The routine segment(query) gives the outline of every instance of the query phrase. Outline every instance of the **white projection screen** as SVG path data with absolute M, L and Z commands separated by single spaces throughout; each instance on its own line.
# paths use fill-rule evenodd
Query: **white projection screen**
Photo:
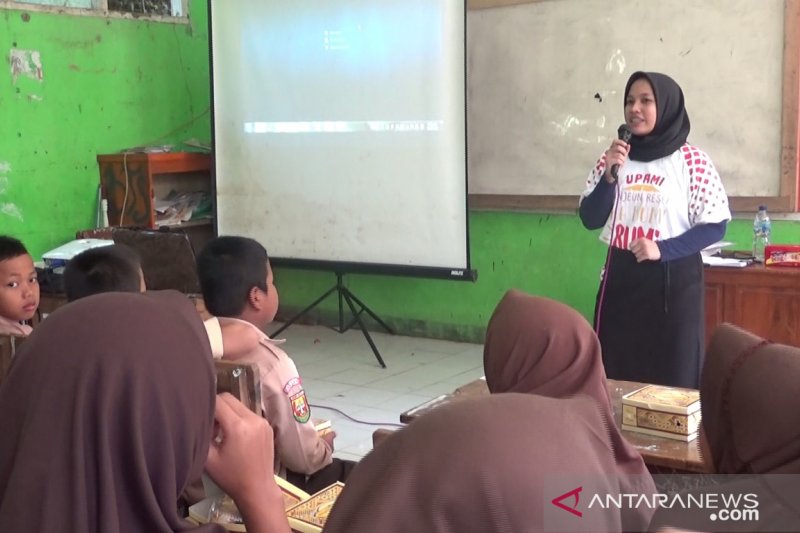
M 472 279 L 468 247 L 465 80 L 465 0 L 209 0 L 217 227 L 218 235 L 242 234 L 259 240 L 278 264 L 344 272 L 367 272 Z

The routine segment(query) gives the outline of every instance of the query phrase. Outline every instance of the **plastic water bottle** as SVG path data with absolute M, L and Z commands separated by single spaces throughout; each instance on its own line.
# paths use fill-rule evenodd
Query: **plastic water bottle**
M 769 244 L 771 236 L 771 221 L 768 215 L 766 206 L 760 205 L 753 224 L 753 255 L 755 260 L 763 263 L 764 259 L 765 246 Z

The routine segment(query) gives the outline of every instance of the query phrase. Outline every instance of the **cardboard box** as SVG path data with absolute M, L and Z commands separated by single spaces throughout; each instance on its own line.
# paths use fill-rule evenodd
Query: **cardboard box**
M 800 267 L 800 245 L 767 245 L 765 248 L 765 257 L 764 264 L 768 266 L 779 266 Z

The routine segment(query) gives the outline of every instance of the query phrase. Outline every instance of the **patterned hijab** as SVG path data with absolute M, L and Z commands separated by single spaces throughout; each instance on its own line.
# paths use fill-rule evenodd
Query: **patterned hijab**
M 215 383 L 209 344 L 198 313 L 184 295 L 170 291 L 150 294 L 108 293 L 87 297 L 59 309 L 38 326 L 17 353 L 15 364 L 0 390 L 0 531 L 75 532 L 175 532 L 194 528 L 177 515 L 177 498 L 188 482 L 201 476 L 212 432 Z M 198 530 L 222 531 L 217 525 Z
M 466 399 L 437 408 L 393 434 L 366 456 L 350 476 L 326 523 L 324 533 L 397 533 L 416 532 L 461 533 L 476 531 L 484 533 L 515 533 L 545 530 L 544 522 L 548 509 L 569 520 L 570 514 L 550 507 L 549 500 L 563 491 L 550 495 L 552 479 L 574 474 L 601 482 L 600 490 L 615 491 L 612 480 L 606 474 L 614 465 L 612 449 L 602 419 L 589 399 L 558 400 L 531 395 L 500 394 Z M 597 531 L 621 531 L 618 512 L 611 511 L 598 516 Z
M 703 426 L 716 472 L 722 474 L 756 473 L 761 474 L 800 474 L 800 424 L 796 416 L 800 400 L 800 348 L 770 343 L 733 325 L 723 324 L 716 329 L 707 353 L 701 379 L 701 403 Z
M 631 160 L 647 162 L 671 155 L 686 142 L 690 129 L 690 121 L 684 105 L 684 97 L 680 86 L 670 77 L 662 73 L 637 71 L 632 74 L 626 84 L 624 106 L 633 83 L 639 79 L 643 78 L 647 80 L 653 89 L 657 108 L 656 124 L 652 132 L 644 137 L 635 135 L 630 140 L 631 149 L 628 155 Z
M 489 390 L 493 393 L 515 392 L 559 398 L 566 398 L 583 395 L 593 398 L 605 419 L 614 421 L 613 406 L 608 392 L 599 339 L 585 318 L 569 306 L 553 300 L 529 295 L 513 289 L 506 293 L 497 306 L 489 322 L 484 347 L 484 369 Z M 655 492 L 655 487 L 642 458 L 636 449 L 625 440 L 616 425 L 608 424 L 609 437 L 613 447 L 617 473 L 636 476 L 637 481 L 645 480 L 642 486 L 630 488 L 649 493 Z M 636 522 L 630 529 L 646 526 L 652 512 L 643 508 L 641 516 L 629 517 Z

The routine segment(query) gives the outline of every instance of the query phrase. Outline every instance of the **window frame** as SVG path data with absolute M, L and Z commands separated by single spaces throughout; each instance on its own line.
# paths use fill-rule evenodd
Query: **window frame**
M 62 14 L 111 18 L 143 20 L 179 24 L 188 24 L 189 20 L 188 9 L 189 0 L 180 0 L 182 16 L 151 15 L 128 12 L 108 11 L 108 0 L 91 0 L 92 8 L 71 7 L 10 0 L 0 0 L 0 9 Z

